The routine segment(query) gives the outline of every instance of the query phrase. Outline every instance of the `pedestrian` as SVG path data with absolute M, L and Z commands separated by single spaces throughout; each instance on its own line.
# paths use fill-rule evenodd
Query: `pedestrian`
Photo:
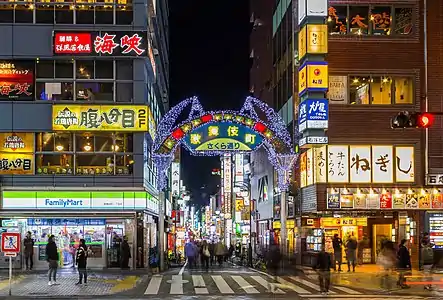
M 209 243 L 209 244 L 208 248 L 210 253 L 210 261 L 211 267 L 215 262 L 215 247 L 216 245 L 213 240 Z
M 208 244 L 206 240 L 204 241 L 203 242 L 201 248 L 201 254 L 200 252 L 201 258 L 202 266 L 205 267 L 206 271 L 209 269 L 209 265 L 210 253 Z
M 49 269 L 48 276 L 49 280 L 48 285 L 50 286 L 54 285 L 58 285 L 56 281 L 57 269 L 58 267 L 59 255 L 58 251 L 57 246 L 54 239 L 55 239 L 54 235 L 50 235 L 48 239 L 48 242 L 46 246 L 46 252 L 47 260 L 49 265 Z
M 363 237 L 358 243 L 358 252 L 357 250 L 358 256 L 358 264 L 359 266 L 363 265 L 363 255 L 364 249 L 368 247 L 369 243 L 368 237 L 365 233 Z
M 130 246 L 128 242 L 128 237 L 126 236 L 124 236 L 123 241 L 121 245 L 121 268 L 124 269 L 129 269 L 129 260 L 131 257 L 131 250 Z
M 427 232 L 425 232 L 421 241 L 421 255 L 423 271 L 427 276 L 425 281 L 430 282 L 432 282 L 433 278 L 432 277 L 432 272 L 434 268 L 434 257 L 433 246 L 434 246 L 431 242 L 429 235 Z M 432 288 L 432 284 L 428 284 L 424 286 L 424 289 L 429 290 L 433 289 Z
M 185 249 L 185 255 L 187 259 L 189 268 L 192 269 L 194 266 L 195 260 L 197 255 L 196 251 L 197 252 L 195 244 L 190 240 L 185 244 L 185 246 L 184 251 Z
M 266 259 L 267 263 L 267 268 L 270 272 L 273 277 L 273 278 L 276 282 L 280 265 L 281 257 L 282 259 L 281 254 L 279 246 L 272 241 L 268 251 Z M 270 292 L 272 293 L 276 292 L 274 290 L 275 286 L 274 284 L 270 283 Z
M 407 242 L 409 242 L 405 239 L 402 239 L 397 253 L 398 265 L 399 278 L 398 279 L 397 285 L 403 289 L 405 288 L 409 288 L 409 287 L 406 283 L 406 273 L 410 272 L 411 268 L 411 263 L 409 251 L 407 247 Z
M 351 272 L 351 264 L 352 266 L 352 271 L 355 272 L 356 262 L 356 252 L 358 244 L 354 236 L 349 236 L 346 243 L 346 252 L 347 260 L 348 272 Z
M 331 276 L 330 271 L 332 267 L 331 255 L 325 251 L 325 246 L 323 243 L 321 246 L 321 250 L 318 254 L 317 259 L 317 263 L 315 269 L 317 270 L 319 277 L 318 276 L 319 282 L 320 292 L 324 295 L 325 295 L 329 292 L 330 284 L 330 280 Z
M 381 249 L 379 254 L 377 258 L 377 263 L 380 267 L 382 272 L 381 276 L 381 280 L 380 284 L 381 288 L 387 291 L 390 291 L 392 287 L 391 285 L 390 276 L 394 270 L 396 262 L 396 256 L 394 243 L 391 241 L 386 241 L 381 244 Z
M 215 255 L 216 255 L 219 266 L 222 266 L 223 264 L 223 260 L 225 255 L 225 251 L 224 246 L 221 241 L 218 241 L 215 247 Z
M 24 240 L 24 252 L 25 258 L 26 270 L 32 270 L 33 268 L 33 263 L 34 245 L 34 241 L 32 238 L 32 233 L 29 231 L 28 231 Z
M 342 271 L 341 267 L 342 263 L 342 247 L 343 245 L 342 240 L 339 236 L 338 234 L 334 234 L 334 237 L 332 242 L 333 246 L 334 256 L 334 261 L 333 265 L 334 267 L 334 271 L 337 271 L 336 264 L 338 264 L 338 272 L 340 272 Z
M 80 285 L 84 282 L 85 285 L 87 285 L 87 265 L 88 251 L 87 246 L 84 239 L 80 239 L 80 243 L 77 249 L 76 255 L 76 259 L 75 259 L 77 266 L 79 274 L 79 280 L 76 284 L 76 285 Z

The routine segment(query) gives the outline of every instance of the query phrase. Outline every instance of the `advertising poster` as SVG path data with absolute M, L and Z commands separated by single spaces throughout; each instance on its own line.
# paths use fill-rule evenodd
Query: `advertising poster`
M 384 193 L 380 195 L 380 209 L 392 209 L 393 202 L 392 201 L 392 195 L 389 193 Z
M 414 150 L 414 146 L 405 146 L 399 147 L 395 147 L 396 163 L 396 171 L 395 173 L 397 182 L 406 182 L 411 183 L 415 182 L 415 169 Z
M 0 133 L 0 175 L 11 175 L 15 174 L 22 175 L 30 175 L 34 174 L 34 133 Z
M 367 197 L 367 195 L 365 194 L 354 194 L 354 208 L 359 209 L 366 209 Z
M 341 194 L 340 199 L 340 203 L 341 209 L 349 209 L 354 208 L 353 198 L 354 200 L 353 194 Z
M 113 131 L 148 132 L 148 107 L 144 105 L 53 105 L 52 110 L 52 127 L 54 131 Z
M 310 63 L 306 65 L 307 69 L 307 89 L 314 91 L 327 91 L 328 87 L 328 81 L 329 77 L 328 70 L 328 66 L 326 62 L 316 62 L 314 63 Z
M 441 194 L 432 194 L 432 208 L 443 208 L 443 195 Z
M 301 154 L 299 158 L 300 160 L 300 187 L 304 187 L 307 186 L 307 153 L 305 152 Z
M 307 51 L 307 43 L 306 39 L 307 31 L 307 26 L 305 26 L 301 28 L 298 34 L 298 57 L 299 61 L 306 55 Z
M 330 104 L 347 104 L 348 102 L 348 77 L 346 76 L 329 76 L 329 88 L 328 90 L 327 97 L 330 102 Z
M 312 54 L 328 54 L 328 25 L 324 24 L 307 24 L 307 53 Z
M 308 186 L 313 184 L 314 183 L 313 162 L 313 149 L 308 149 L 306 153 L 306 178 L 307 184 Z
M 327 146 L 323 146 L 318 148 L 313 148 L 314 152 L 314 175 L 315 173 L 314 179 L 315 183 L 326 183 L 327 181 L 327 164 L 326 160 L 327 152 Z
M 367 197 L 367 208 L 370 209 L 379 209 L 380 207 L 380 199 L 378 194 L 369 194 Z
M 340 209 L 340 194 L 338 193 L 329 193 L 328 195 L 327 204 L 327 208 L 330 209 Z
M 429 194 L 422 194 L 418 196 L 418 205 L 419 209 L 430 209 L 431 207 L 431 198 Z
M 24 60 L 0 60 L 0 100 L 17 100 L 30 101 L 34 100 L 34 84 L 35 62 L 31 60 L 30 61 Z
M 407 194 L 406 197 L 406 209 L 417 209 L 418 207 L 418 199 L 417 194 Z
M 393 209 L 404 209 L 406 205 L 406 195 L 404 194 L 394 194 L 393 197 Z

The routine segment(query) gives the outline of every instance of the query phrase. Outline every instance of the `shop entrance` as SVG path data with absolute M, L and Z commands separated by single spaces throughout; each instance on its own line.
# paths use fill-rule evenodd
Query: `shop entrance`
M 372 239 L 373 244 L 372 247 L 376 250 L 372 252 L 374 256 L 373 261 L 376 261 L 379 254 L 381 250 L 381 246 L 383 242 L 387 240 L 392 241 L 392 224 L 373 224 L 372 229 L 373 236 Z

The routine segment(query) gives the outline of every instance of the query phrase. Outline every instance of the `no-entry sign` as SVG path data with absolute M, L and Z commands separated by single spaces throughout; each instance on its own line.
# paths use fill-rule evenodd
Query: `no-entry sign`
M 3 232 L 1 236 L 1 251 L 5 253 L 19 253 L 20 251 L 21 239 L 20 241 L 21 237 L 20 233 L 4 232 Z

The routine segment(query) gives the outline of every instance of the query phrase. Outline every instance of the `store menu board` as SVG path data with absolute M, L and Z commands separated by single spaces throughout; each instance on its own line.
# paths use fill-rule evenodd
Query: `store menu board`
M 313 233 L 312 235 L 308 235 L 306 240 L 307 246 L 307 251 L 320 251 L 321 249 L 322 240 L 323 236 L 323 230 L 321 229 L 313 229 Z
M 435 250 L 436 249 L 443 249 L 443 214 L 441 213 L 430 213 L 429 216 L 429 230 L 431 241 L 434 245 Z

